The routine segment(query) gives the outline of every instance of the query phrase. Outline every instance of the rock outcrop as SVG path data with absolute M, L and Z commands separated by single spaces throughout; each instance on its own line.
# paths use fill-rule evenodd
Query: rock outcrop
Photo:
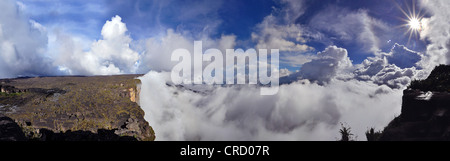
M 450 140 L 450 80 L 450 66 L 441 65 L 435 68 L 435 69 L 426 80 L 418 81 L 414 81 L 408 89 L 404 91 L 402 106 L 401 115 L 396 118 L 385 128 L 380 140 L 388 141 L 389 140 Z
M 118 76 L 71 77 L 43 77 L 0 80 L 1 89 L 0 102 L 0 113 L 14 120 L 22 130 L 27 139 L 38 140 L 73 140 L 64 137 L 73 137 L 82 140 L 109 140 L 113 139 L 128 140 L 132 140 L 123 137 L 130 137 L 136 140 L 154 140 L 155 136 L 152 128 L 144 118 L 144 111 L 138 106 L 139 96 L 139 85 L 140 81 L 135 78 L 141 75 L 120 75 Z M 74 137 L 79 134 L 81 137 Z M 106 137 L 110 139 L 102 138 Z
M 0 92 L 3 93 L 9 94 L 18 93 L 25 92 L 24 90 L 18 89 L 13 86 L 5 85 L 0 85 Z
M 0 115 L 0 141 L 23 141 L 27 140 L 24 133 L 23 134 L 22 130 L 19 125 L 10 118 L 2 115 Z

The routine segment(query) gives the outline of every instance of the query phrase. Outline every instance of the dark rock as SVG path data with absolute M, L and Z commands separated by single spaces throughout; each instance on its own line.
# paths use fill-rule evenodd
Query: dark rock
M 21 91 L 13 86 L 5 85 L 0 85 L 0 92 L 8 94 L 17 93 L 21 92 Z
M 450 79 L 450 66 L 444 66 L 440 65 L 434 70 L 426 80 L 421 81 L 417 81 L 411 85 L 409 89 L 405 90 L 403 95 L 401 115 L 393 120 L 385 129 L 380 139 L 384 141 L 403 140 L 418 140 L 422 141 L 439 140 L 450 140 L 450 94 L 446 89 L 450 84 L 448 84 Z
M 24 133 L 23 134 L 22 130 L 19 125 L 10 118 L 5 116 L 1 116 L 0 114 L 0 141 L 25 141 L 27 140 Z

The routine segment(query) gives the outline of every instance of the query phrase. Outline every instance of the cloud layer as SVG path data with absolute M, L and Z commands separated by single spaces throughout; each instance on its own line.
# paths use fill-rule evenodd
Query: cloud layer
M 171 86 L 170 73 L 152 71 L 140 78 L 142 82 L 141 106 L 146 113 L 145 117 L 156 131 L 157 140 L 337 140 L 340 123 L 347 123 L 360 140 L 365 140 L 364 136 L 365 131 L 372 127 L 380 130 L 390 122 L 394 117 L 399 115 L 401 106 L 402 91 L 421 71 L 416 69 L 416 64 L 420 59 L 411 59 L 419 54 L 397 44 L 392 49 L 390 53 L 380 53 L 374 57 L 370 57 L 361 64 L 353 65 L 348 56 L 347 50 L 334 46 L 329 46 L 323 51 L 318 53 L 312 61 L 304 64 L 299 72 L 287 76 L 291 81 L 280 86 L 279 93 L 272 96 L 259 96 L 259 86 L 230 86 L 226 87 L 202 85 L 196 86 Z M 411 68 L 402 68 L 392 64 L 406 56 L 411 56 L 412 58 L 399 62 L 399 66 L 405 66 Z
M 450 64 L 450 41 L 449 16 L 450 3 L 444 0 L 429 1 L 425 0 L 420 2 L 427 15 L 422 21 L 424 26 L 420 33 L 421 40 L 427 43 L 427 50 L 418 52 L 390 40 L 388 35 L 393 34 L 391 24 L 373 16 L 369 9 L 353 9 L 331 4 L 313 13 L 307 13 L 307 5 L 306 1 L 283 0 L 252 27 L 247 41 L 232 33 L 219 31 L 223 22 L 220 15 L 222 2 L 200 1 L 178 8 L 172 6 L 173 1 L 132 1 L 135 17 L 131 16 L 121 9 L 117 9 L 118 15 L 114 14 L 102 19 L 101 23 L 91 22 L 88 18 L 81 23 L 95 31 L 73 33 L 74 30 L 83 30 L 80 24 L 72 26 L 62 27 L 55 25 L 45 26 L 27 16 L 24 12 L 27 8 L 25 4 L 10 0 L 2 0 L 0 7 L 0 78 L 8 77 L 50 75 L 101 75 L 139 73 L 148 73 L 140 78 L 142 82 L 141 105 L 146 113 L 145 117 L 154 128 L 157 136 L 157 140 L 333 140 L 337 138 L 340 122 L 346 122 L 363 141 L 365 131 L 371 127 L 381 129 L 400 112 L 402 91 L 412 80 L 425 78 L 433 67 L 441 63 Z M 295 68 L 296 72 L 282 69 L 280 74 L 284 77 L 278 94 L 271 96 L 261 96 L 258 86 L 170 86 L 170 71 L 176 62 L 170 61 L 171 54 L 175 49 L 183 48 L 193 53 L 194 41 L 203 41 L 203 49 L 217 48 L 225 54 L 225 49 L 233 49 L 237 46 L 247 48 L 280 49 L 281 61 Z M 86 12 L 102 15 L 106 13 L 102 11 L 96 12 L 98 5 L 86 5 Z M 148 28 L 126 25 L 127 20 L 141 24 L 155 23 L 153 27 Z M 71 13 L 60 10 L 54 14 L 70 15 L 73 10 L 70 6 L 63 5 L 62 9 L 70 9 Z M 110 6 L 130 5 L 115 0 Z M 355 55 L 363 58 L 357 64 L 352 61 Z M 153 15 L 144 22 L 137 18 L 147 17 L 148 13 Z M 171 27 L 165 26 L 166 21 L 171 21 Z M 161 14 L 169 14 L 163 20 Z M 149 8 L 140 8 L 147 5 L 153 6 Z M 348 48 L 353 45 L 357 50 Z M 308 20 L 299 23 L 302 18 Z
M 145 118 L 155 129 L 157 140 L 335 140 L 338 136 L 338 131 L 340 127 L 340 122 L 347 122 L 352 128 L 353 132 L 364 140 L 364 131 L 371 127 L 381 129 L 400 112 L 402 90 L 394 90 L 386 86 L 380 86 L 368 82 L 355 80 L 347 81 L 334 80 L 328 86 L 323 86 L 303 80 L 287 85 L 281 85 L 278 95 L 268 96 L 261 96 L 257 87 L 246 86 L 242 87 L 210 87 L 206 90 L 198 87 L 194 92 L 187 87 L 166 86 L 166 82 L 170 82 L 170 73 L 159 73 L 153 71 L 140 78 L 142 82 L 141 106 L 145 112 Z

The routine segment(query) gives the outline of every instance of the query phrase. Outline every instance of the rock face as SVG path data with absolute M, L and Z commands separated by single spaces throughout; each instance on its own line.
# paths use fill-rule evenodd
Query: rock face
M 405 90 L 403 95 L 401 115 L 393 120 L 384 130 L 380 140 L 450 140 L 450 84 L 448 84 L 450 79 L 450 66 L 437 66 L 426 80 L 413 82 L 409 88 Z
M 19 125 L 16 124 L 11 118 L 4 116 L 0 115 L 0 141 L 23 141 L 27 140 L 24 133 L 23 134 L 22 130 Z
M 152 128 L 144 118 L 144 112 L 137 103 L 139 96 L 139 85 L 140 81 L 135 78 L 141 75 L 120 75 L 115 76 L 75 77 L 53 77 L 10 79 L 0 81 L 2 91 L 0 94 L 0 113 L 14 120 L 22 130 L 27 139 L 38 140 L 77 140 L 69 138 L 77 138 L 81 140 L 154 140 L 155 136 Z

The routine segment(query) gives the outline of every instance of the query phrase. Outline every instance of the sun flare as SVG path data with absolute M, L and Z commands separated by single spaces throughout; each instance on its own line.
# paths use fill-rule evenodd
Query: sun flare
M 417 18 L 412 18 L 410 19 L 408 24 L 411 30 L 415 30 L 417 31 L 421 30 L 422 26 L 420 20 Z
M 397 27 L 401 27 L 406 29 L 405 31 L 405 35 L 409 35 L 408 38 L 408 45 L 411 39 L 412 38 L 419 41 L 420 37 L 420 33 L 425 30 L 426 30 L 426 23 L 424 23 L 424 15 L 421 10 L 416 8 L 416 1 L 412 0 L 410 4 L 406 3 L 406 0 L 404 6 L 407 8 L 403 8 L 400 4 L 396 3 L 395 3 L 399 10 L 403 13 L 404 17 L 400 18 L 404 23 Z

